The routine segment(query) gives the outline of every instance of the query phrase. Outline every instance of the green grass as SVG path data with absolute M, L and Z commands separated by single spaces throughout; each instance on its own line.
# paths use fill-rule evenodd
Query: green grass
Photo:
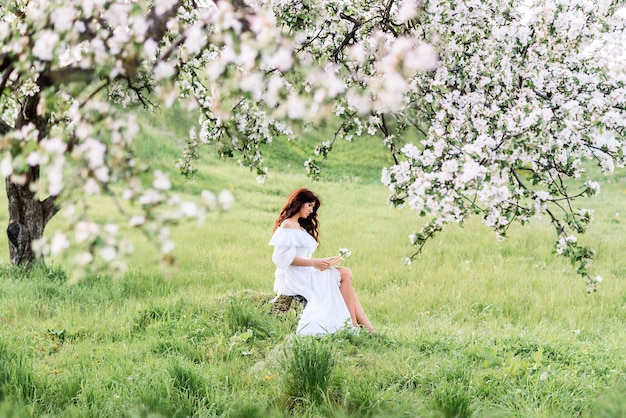
M 400 259 L 410 252 L 407 235 L 424 221 L 409 211 L 387 207 L 385 187 L 376 182 L 383 157 L 377 149 L 337 148 L 336 162 L 350 161 L 352 165 L 327 165 L 328 176 L 316 183 L 305 177 L 296 162 L 315 139 L 307 138 L 295 144 L 292 168 L 279 169 L 292 155 L 284 143 L 273 149 L 276 164 L 265 184 L 257 184 L 253 174 L 231 162 L 218 161 L 206 150 L 198 177 L 190 182 L 177 177 L 175 187 L 194 199 L 202 189 L 231 189 L 238 203 L 229 213 L 210 213 L 203 224 L 184 224 L 173 230 L 177 242 L 175 266 L 159 264 L 156 250 L 137 235 L 128 273 L 112 278 L 103 273 L 69 285 L 73 273 L 59 257 L 29 272 L 9 266 L 7 243 L 0 240 L 0 254 L 6 254 L 0 270 L 0 416 L 97 417 L 173 417 L 177 416 L 278 417 L 288 416 L 389 417 L 619 417 L 626 415 L 626 365 L 623 352 L 626 345 L 626 268 L 622 259 L 626 213 L 620 213 L 626 185 L 624 171 L 602 179 L 603 194 L 587 204 L 595 210 L 596 221 L 582 240 L 598 249 L 595 271 L 604 277 L 597 293 L 587 295 L 584 283 L 569 264 L 551 254 L 554 234 L 546 219 L 525 227 L 513 227 L 507 241 L 497 242 L 493 233 L 476 221 L 448 228 L 408 267 Z M 295 338 L 298 311 L 277 312 L 270 304 L 274 268 L 268 243 L 275 216 L 289 191 L 301 186 L 314 188 L 322 198 L 320 255 L 333 255 L 339 247 L 349 247 L 353 255 L 344 262 L 353 272 L 357 293 L 379 333 L 375 335 L 341 333 L 318 339 Z M 167 144 L 168 132 L 183 138 L 186 128 L 168 114 L 151 125 L 139 149 L 160 168 L 172 171 L 177 148 Z M 93 200 L 93 216 L 103 223 L 119 218 L 107 199 Z M 52 220 L 48 233 L 61 226 L 61 218 Z M 7 223 L 7 213 L 0 213 L 0 221 Z
M 292 344 L 285 348 L 285 359 L 281 365 L 283 372 L 283 382 L 289 403 L 288 407 L 293 409 L 304 403 L 305 405 L 319 403 L 323 401 L 332 402 L 330 398 L 331 394 L 332 374 L 337 362 L 333 354 L 332 343 L 314 338 L 294 339 Z

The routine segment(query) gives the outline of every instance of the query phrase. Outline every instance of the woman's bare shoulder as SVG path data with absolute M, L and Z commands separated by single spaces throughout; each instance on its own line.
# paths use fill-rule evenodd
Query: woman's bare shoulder
M 281 223 L 280 227 L 290 229 L 301 229 L 301 227 L 299 223 L 291 220 L 290 219 L 286 219 Z

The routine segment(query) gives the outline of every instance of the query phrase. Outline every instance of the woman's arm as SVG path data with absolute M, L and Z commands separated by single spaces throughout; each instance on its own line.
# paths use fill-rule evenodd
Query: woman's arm
M 273 261 L 278 268 L 286 268 L 289 266 L 310 266 L 320 270 L 324 270 L 330 267 L 329 262 L 330 258 L 307 258 L 296 256 L 296 251 L 295 247 L 283 246 L 276 246 L 273 253 L 272 258 Z
M 324 270 L 330 267 L 330 258 L 306 258 L 295 256 L 292 261 L 291 265 L 296 266 L 310 266 L 320 270 Z

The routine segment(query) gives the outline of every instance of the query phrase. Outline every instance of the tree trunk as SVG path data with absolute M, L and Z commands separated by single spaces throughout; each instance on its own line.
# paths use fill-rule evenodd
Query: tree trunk
M 43 261 L 43 256 L 37 254 L 33 251 L 32 242 L 43 237 L 45 227 L 49 220 L 60 210 L 56 205 L 56 196 L 50 196 L 41 202 L 31 189 L 31 185 L 36 183 L 40 177 L 40 166 L 31 166 L 26 173 L 18 174 L 24 176 L 23 181 L 17 182 L 12 181 L 10 176 L 6 178 L 6 191 L 8 199 L 9 221 L 7 232 L 9 244 L 10 260 L 13 265 L 30 265 L 35 261 Z M 34 124 L 38 131 L 38 140 L 43 139 L 49 130 L 49 121 L 46 116 L 38 113 L 37 108 L 40 98 L 40 94 L 35 94 L 25 99 L 16 120 L 15 129 L 6 123 L 0 124 L 0 132 L 7 133 L 14 129 L 18 130 L 30 123 Z M 37 82 L 42 92 L 48 85 L 46 77 L 40 77 Z
M 24 185 L 14 183 L 7 177 L 6 182 L 6 190 L 8 199 L 9 221 L 7 232 L 9 244 L 10 260 L 13 265 L 30 265 L 35 261 L 43 261 L 43 256 L 39 256 L 33 251 L 32 246 L 33 241 L 43 237 L 44 230 L 47 223 L 59 210 L 54 203 L 56 198 L 52 196 L 42 201 L 38 200 L 35 195 L 30 189 L 31 182 L 38 178 L 39 172 L 38 167 L 32 167 Z

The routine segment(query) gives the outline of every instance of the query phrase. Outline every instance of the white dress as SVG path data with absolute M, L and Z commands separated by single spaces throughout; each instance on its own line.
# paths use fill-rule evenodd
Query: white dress
M 275 230 L 269 244 L 274 246 L 272 260 L 277 267 L 275 274 L 274 290 L 278 296 L 282 295 L 289 296 L 302 295 L 307 301 L 298 324 L 296 334 L 301 335 L 317 335 L 333 333 L 343 328 L 352 328 L 350 315 L 339 289 L 340 281 L 340 272 L 334 267 L 321 271 L 309 266 L 291 266 L 295 256 L 309 259 L 318 246 L 317 241 L 303 229 L 286 228 L 280 227 Z

